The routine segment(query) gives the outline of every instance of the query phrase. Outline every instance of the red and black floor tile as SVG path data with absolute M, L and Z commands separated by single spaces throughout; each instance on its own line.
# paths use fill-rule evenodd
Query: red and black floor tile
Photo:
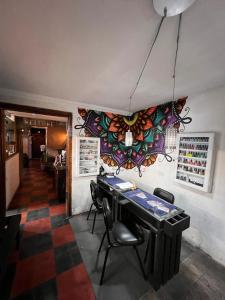
M 22 300 L 20 299 L 43 300 L 65 300 L 69 299 L 78 300 L 94 300 L 95 297 L 91 282 L 89 278 L 77 245 L 73 231 L 66 216 L 65 204 L 60 202 L 57 198 L 53 188 L 53 182 L 52 178 L 38 168 L 37 163 L 25 171 L 23 182 L 12 202 L 11 208 L 26 208 L 22 210 L 21 229 L 21 241 L 19 250 L 15 250 L 10 256 L 8 260 L 8 265 L 5 276 L 2 281 L 0 291 L 1 299 L 5 299 Z

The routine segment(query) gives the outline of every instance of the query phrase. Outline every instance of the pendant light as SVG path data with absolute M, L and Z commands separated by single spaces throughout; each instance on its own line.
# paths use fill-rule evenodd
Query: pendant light
M 132 146 L 133 142 L 133 136 L 131 131 L 130 130 L 130 126 L 129 124 L 129 128 L 128 130 L 125 134 L 125 146 L 130 147 Z M 132 97 L 130 97 L 129 100 L 129 114 L 131 114 L 131 103 Z M 130 120 L 130 115 L 129 117 L 129 122 Z
M 176 129 L 172 123 L 172 125 L 166 128 L 165 137 L 165 145 L 164 143 L 165 150 L 166 150 L 171 153 L 172 152 L 176 149 L 177 127 Z M 174 108 L 175 95 L 176 77 L 176 69 L 178 52 L 179 46 L 180 30 L 182 18 L 182 12 L 179 16 L 178 31 L 177 30 L 176 49 L 174 62 L 173 75 L 173 94 L 172 99 L 171 112 L 173 118 L 174 110 L 173 112 Z
M 153 0 L 153 4 L 154 8 L 159 15 L 164 16 L 165 8 L 167 12 L 167 17 L 175 16 L 182 13 L 192 5 L 196 0 Z
M 142 68 L 139 76 L 135 86 L 130 95 L 130 104 L 131 106 L 131 101 L 136 91 L 140 81 L 149 59 L 153 48 L 155 44 L 161 28 L 163 22 L 166 17 L 174 16 L 179 15 L 179 21 L 178 25 L 177 38 L 176 43 L 177 41 L 176 49 L 173 72 L 173 98 L 171 107 L 171 111 L 172 117 L 174 112 L 175 89 L 176 81 L 176 69 L 177 57 L 179 45 L 180 27 L 181 27 L 182 13 L 193 4 L 197 0 L 153 0 L 153 5 L 157 13 L 162 16 L 161 20 L 159 24 L 154 38 L 145 61 Z M 168 150 L 172 152 L 176 147 L 176 141 L 177 129 L 172 124 L 166 128 L 165 132 L 163 132 L 165 136 L 165 151 Z M 125 146 L 131 146 L 133 141 L 132 134 L 129 127 L 129 129 L 126 133 L 125 140 Z
M 131 113 L 131 102 L 134 95 L 136 91 L 142 76 L 148 61 L 155 43 L 156 41 L 165 16 L 163 16 L 160 22 L 155 36 L 152 44 L 150 48 L 147 56 L 143 66 L 142 67 L 140 74 L 136 83 L 135 86 L 131 92 L 129 99 L 130 100 L 129 105 L 129 113 Z M 130 130 L 130 126 L 129 129 L 126 133 L 125 136 L 125 145 L 128 146 L 132 146 L 133 140 L 132 132 Z
M 182 18 L 182 13 L 192 5 L 196 0 L 153 0 L 153 4 L 154 8 L 159 15 L 168 17 L 175 16 L 179 14 L 179 19 L 177 37 L 177 43 L 174 63 L 173 76 L 173 100 L 171 109 L 172 117 L 174 112 L 173 110 L 174 108 L 173 104 L 175 100 L 175 96 L 176 74 L 176 67 L 177 59 L 179 44 L 180 30 Z M 165 151 L 172 152 L 176 149 L 177 128 L 172 125 L 172 126 L 167 127 L 165 133 L 165 141 L 164 148 L 165 146 Z
M 130 128 L 125 134 L 125 145 L 128 147 L 132 146 L 133 142 L 133 136 L 131 130 L 130 132 Z

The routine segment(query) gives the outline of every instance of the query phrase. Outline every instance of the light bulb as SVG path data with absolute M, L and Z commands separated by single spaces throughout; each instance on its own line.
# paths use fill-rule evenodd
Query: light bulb
M 128 146 L 132 146 L 133 140 L 132 131 L 131 133 L 130 129 L 126 132 L 125 137 L 125 144 L 128 148 Z

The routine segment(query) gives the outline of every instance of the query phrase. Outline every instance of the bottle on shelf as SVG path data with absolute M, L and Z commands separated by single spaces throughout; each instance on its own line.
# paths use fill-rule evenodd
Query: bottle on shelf
M 204 178 L 197 177 L 191 176 L 189 176 L 188 181 L 189 183 L 199 186 L 203 187 L 204 185 Z

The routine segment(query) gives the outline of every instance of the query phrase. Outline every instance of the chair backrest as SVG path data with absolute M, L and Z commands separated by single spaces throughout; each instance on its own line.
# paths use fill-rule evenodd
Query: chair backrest
M 156 196 L 172 204 L 174 203 L 174 195 L 171 193 L 167 191 L 160 188 L 155 188 L 154 192 L 152 193 Z
M 101 211 L 102 207 L 101 196 L 100 198 L 98 184 L 96 183 L 92 180 L 91 179 L 90 186 L 92 200 L 95 206 L 98 211 Z
M 104 197 L 102 202 L 103 206 L 103 212 L 104 220 L 106 228 L 106 230 L 111 230 L 113 226 L 113 221 L 112 214 L 109 204 L 108 199 Z

